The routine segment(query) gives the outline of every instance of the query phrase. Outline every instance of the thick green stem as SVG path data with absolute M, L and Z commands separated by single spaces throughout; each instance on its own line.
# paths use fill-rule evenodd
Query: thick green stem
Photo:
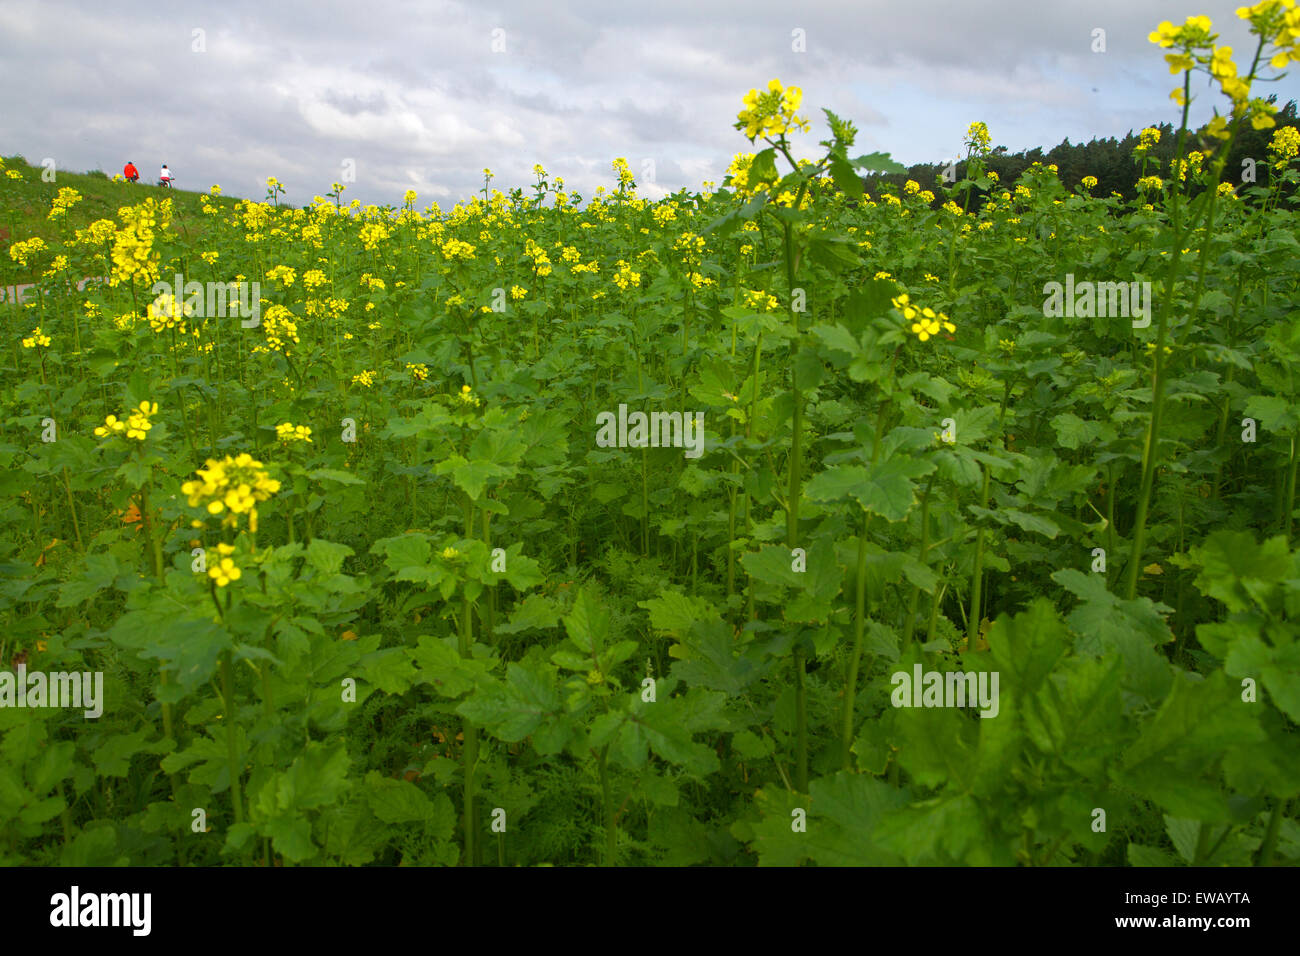
M 607 764 L 608 744 L 600 753 L 598 764 L 602 793 L 603 815 L 606 839 L 604 865 L 609 866 L 616 866 L 617 850 L 617 822 L 613 805 L 612 790 Z
M 1287 542 L 1291 541 L 1293 525 L 1293 515 L 1295 508 L 1297 473 L 1297 468 L 1300 464 L 1300 441 L 1294 433 L 1291 438 L 1291 448 L 1290 465 L 1285 496 L 1284 531 Z
M 1285 801 L 1280 798 L 1276 801 L 1271 813 L 1264 837 L 1259 848 L 1255 866 L 1271 866 L 1273 862 L 1273 856 L 1276 844 L 1279 836 L 1282 812 Z
M 227 747 L 231 794 L 236 824 L 243 822 L 243 814 L 241 788 L 241 769 L 239 761 L 237 737 L 237 723 L 235 709 L 233 672 L 231 651 L 225 651 L 221 659 L 221 679 L 227 736 Z
M 464 861 L 467 866 L 475 866 L 477 846 L 476 818 L 474 800 L 474 781 L 478 752 L 478 728 L 467 720 L 462 720 L 463 738 L 462 768 L 464 789 L 463 802 Z M 466 597 L 463 602 L 462 623 L 459 636 L 459 654 L 465 660 L 472 658 L 473 618 L 473 602 Z M 465 535 L 467 539 L 473 536 L 474 503 L 467 497 L 465 501 Z
M 864 511 L 863 524 L 857 554 L 856 577 L 856 600 L 853 650 L 846 682 L 844 708 L 842 719 L 842 765 L 845 770 L 851 769 L 851 752 L 856 696 L 856 688 L 861 660 L 866 617 L 866 565 L 868 536 L 872 514 Z
M 985 528 L 981 526 L 977 531 L 975 551 L 971 580 L 970 607 L 967 624 L 967 650 L 973 653 L 977 648 L 981 619 L 982 578 L 984 557 Z M 990 473 L 987 465 L 982 465 L 984 479 L 980 501 L 981 511 L 987 507 L 990 485 Z

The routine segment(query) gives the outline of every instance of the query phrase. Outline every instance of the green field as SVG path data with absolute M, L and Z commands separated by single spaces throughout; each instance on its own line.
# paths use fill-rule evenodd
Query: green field
M 7 346 L 0 350 L 0 863 L 8 865 L 1294 865 L 1300 861 L 1300 570 L 1295 501 L 1300 449 L 1300 221 L 1293 201 L 1300 133 L 1278 125 L 1194 20 L 1163 32 L 1183 89 L 1212 69 L 1225 122 L 1194 130 L 1176 105 L 1172 160 L 1152 158 L 1159 131 L 1143 132 L 1132 156 L 1140 193 L 1129 199 L 1032 164 L 1014 183 L 988 174 L 989 130 L 973 122 L 953 177 L 877 186 L 901 168 L 885 154 L 858 155 L 853 125 L 832 113 L 819 162 L 791 162 L 805 114 L 798 90 L 773 84 L 744 98 L 726 182 L 648 202 L 624 159 L 613 162 L 618 188 L 579 198 L 538 166 L 536 182 L 441 208 L 353 204 L 340 186 L 303 209 L 283 207 L 275 181 L 259 203 L 120 184 L 6 162 L 0 174 L 0 285 L 36 281 L 28 301 L 2 303 Z M 1227 163 L 1235 136 L 1273 134 L 1253 182 Z M 1282 10 L 1257 14 L 1265 54 L 1241 78 L 1270 75 Z

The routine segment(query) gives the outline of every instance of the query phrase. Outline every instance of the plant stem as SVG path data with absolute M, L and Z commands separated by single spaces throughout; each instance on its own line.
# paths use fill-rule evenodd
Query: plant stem
M 866 564 L 868 535 L 872 517 L 871 512 L 864 512 L 862 529 L 858 545 L 856 572 L 856 600 L 853 650 L 845 690 L 844 709 L 842 719 L 842 744 L 841 751 L 842 765 L 845 770 L 851 769 L 851 751 L 856 695 L 856 688 L 862 654 L 863 640 L 866 618 L 865 602 L 866 592 Z
M 241 770 L 239 762 L 236 728 L 235 706 L 233 692 L 232 652 L 228 650 L 223 653 L 221 660 L 221 678 L 227 735 L 227 746 L 231 793 L 236 823 L 243 823 L 243 814 L 241 788 Z

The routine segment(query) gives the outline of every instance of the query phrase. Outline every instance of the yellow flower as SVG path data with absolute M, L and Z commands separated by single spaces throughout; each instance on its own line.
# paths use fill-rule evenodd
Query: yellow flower
M 10 258 L 23 267 L 27 267 L 29 257 L 47 248 L 45 241 L 38 236 L 25 241 L 19 241 L 12 244 L 9 250 Z
M 205 467 L 196 471 L 199 478 L 182 483 L 181 490 L 192 508 L 202 507 L 208 514 L 217 515 L 230 511 L 223 517 L 222 526 L 235 528 L 240 514 L 248 514 L 249 531 L 257 531 L 257 516 L 256 503 L 264 501 L 280 490 L 281 484 L 278 480 L 270 478 L 262 464 L 245 452 L 235 456 L 227 456 L 222 460 L 208 459 Z
M 351 378 L 352 384 L 359 384 L 368 388 L 372 386 L 375 380 L 376 372 L 369 370 L 363 370 L 362 372 L 355 375 Z
M 301 442 L 312 443 L 311 433 L 312 429 L 307 426 L 300 425 L 296 426 L 286 422 L 276 426 L 277 438 L 281 441 L 287 443 Z
M 233 581 L 238 580 L 242 575 L 241 569 L 236 566 L 231 558 L 225 557 L 208 570 L 209 577 L 213 579 L 218 587 L 224 587 Z
M 808 132 L 810 126 L 807 120 L 795 114 L 801 105 L 802 93 L 798 86 L 785 89 L 777 78 L 768 83 L 768 90 L 760 94 L 757 89 L 751 89 L 743 98 L 744 108 L 738 114 L 736 128 L 743 129 L 746 136 L 752 141 L 759 136 L 782 136 L 793 128 Z
M 982 155 L 987 152 L 991 142 L 991 137 L 987 125 L 981 121 L 971 122 L 966 134 L 965 143 L 973 155 Z
M 449 260 L 467 260 L 475 258 L 475 246 L 463 241 L 455 239 L 448 239 L 442 244 L 441 249 L 443 257 Z
M 267 280 L 277 280 L 282 282 L 286 286 L 292 286 L 296 280 L 296 270 L 286 265 L 280 265 L 269 270 L 266 274 Z
M 23 348 L 48 347 L 51 343 L 50 337 L 43 333 L 41 328 L 37 327 L 31 333 L 29 337 L 23 338 L 21 343 Z

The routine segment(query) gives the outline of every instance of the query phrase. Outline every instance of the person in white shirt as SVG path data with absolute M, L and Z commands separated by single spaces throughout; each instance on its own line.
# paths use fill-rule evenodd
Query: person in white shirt
M 166 164 L 163 164 L 160 173 L 160 182 L 164 183 L 170 186 L 171 182 L 174 177 Z

